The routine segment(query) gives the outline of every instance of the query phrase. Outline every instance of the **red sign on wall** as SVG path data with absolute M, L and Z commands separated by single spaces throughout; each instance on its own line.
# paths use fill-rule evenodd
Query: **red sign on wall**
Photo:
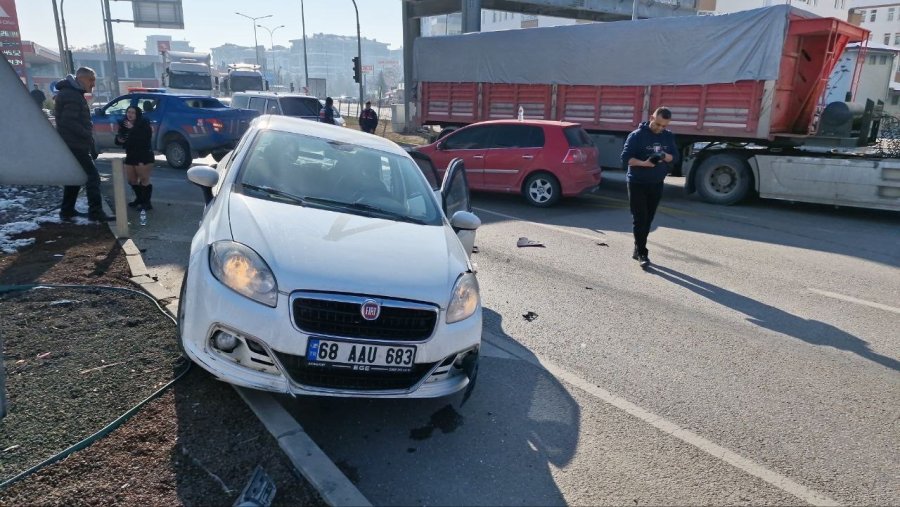
M 16 9 L 15 0 L 0 0 L 0 51 L 13 67 L 20 78 L 25 80 L 25 63 L 22 48 Z

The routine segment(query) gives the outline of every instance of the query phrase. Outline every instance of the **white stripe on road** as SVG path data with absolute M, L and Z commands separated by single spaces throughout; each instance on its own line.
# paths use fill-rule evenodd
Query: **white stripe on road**
M 602 239 L 601 232 L 597 235 L 591 235 L 573 231 L 560 227 L 534 222 L 530 220 L 482 208 L 473 207 L 475 210 L 494 215 L 510 219 L 529 223 L 530 224 L 559 232 L 565 233 L 593 240 Z
M 610 405 L 631 415 L 667 434 L 699 449 L 720 460 L 725 462 L 746 473 L 757 477 L 781 490 L 794 496 L 812 505 L 821 506 L 839 506 L 838 502 L 823 494 L 802 485 L 749 459 L 742 456 L 668 420 L 605 390 L 556 365 L 545 358 L 530 351 L 520 354 L 505 347 L 505 340 L 485 331 L 484 339 L 492 338 L 488 343 L 518 358 L 544 369 L 555 376 Z
M 813 288 L 809 287 L 808 290 L 815 293 L 828 297 L 844 301 L 858 304 L 894 313 L 900 314 L 900 308 L 894 307 L 887 305 L 868 301 L 849 296 Z

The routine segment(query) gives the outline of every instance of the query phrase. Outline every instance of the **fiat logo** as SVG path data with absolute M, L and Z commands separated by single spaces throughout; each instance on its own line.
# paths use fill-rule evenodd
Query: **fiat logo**
M 373 321 L 379 318 L 381 306 L 377 301 L 370 299 L 363 302 L 361 306 L 361 314 L 364 319 L 369 321 Z

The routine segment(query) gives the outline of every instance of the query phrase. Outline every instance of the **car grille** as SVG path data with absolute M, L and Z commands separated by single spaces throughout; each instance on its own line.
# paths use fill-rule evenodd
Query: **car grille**
M 409 390 L 434 368 L 435 363 L 423 364 L 415 364 L 409 372 L 391 372 L 361 371 L 344 368 L 310 366 L 305 357 L 275 351 L 277 357 L 295 383 L 305 386 L 334 389 L 342 389 L 364 391 L 391 390 Z
M 294 321 L 297 327 L 309 334 L 395 341 L 421 341 L 430 337 L 436 324 L 438 312 L 436 308 L 430 309 L 424 304 L 410 304 L 418 307 L 391 306 L 394 302 L 382 304 L 380 315 L 376 320 L 370 321 L 363 319 L 360 311 L 361 305 L 365 298 L 351 297 L 336 297 L 345 300 L 326 299 L 322 297 L 297 297 L 293 299 L 292 307 Z M 396 302 L 398 306 L 404 302 Z

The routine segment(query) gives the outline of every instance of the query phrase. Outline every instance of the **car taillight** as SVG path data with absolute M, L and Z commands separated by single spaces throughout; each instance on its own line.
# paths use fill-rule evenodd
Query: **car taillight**
M 220 120 L 216 119 L 210 119 L 208 121 L 211 126 L 216 133 L 221 133 L 224 129 L 224 125 Z
M 582 150 L 578 148 L 570 148 L 567 152 L 561 163 L 567 164 L 576 163 L 583 163 L 587 161 L 587 154 Z

